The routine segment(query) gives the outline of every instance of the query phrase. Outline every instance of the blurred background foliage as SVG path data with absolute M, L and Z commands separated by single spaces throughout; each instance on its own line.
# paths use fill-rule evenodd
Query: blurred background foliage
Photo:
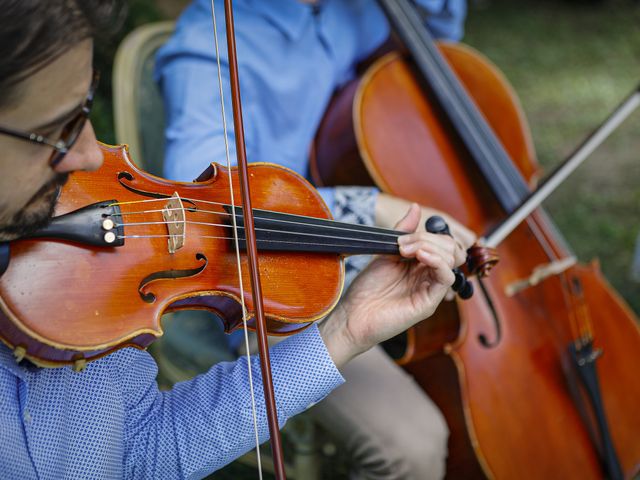
M 582 141 L 640 82 L 640 2 L 613 0 L 595 2 L 573 1 L 493 1 L 472 4 L 469 14 L 465 41 L 487 55 L 502 70 L 513 85 L 521 101 L 530 124 L 538 158 L 544 172 L 548 172 L 577 147 Z M 640 112 L 638 111 L 544 204 L 580 260 L 600 259 L 603 272 L 636 311 L 640 313 L 640 283 L 631 274 L 636 239 L 640 228 Z
M 464 41 L 484 53 L 502 70 L 513 85 L 522 103 L 530 124 L 543 174 L 548 172 L 576 147 L 640 81 L 640 2 L 631 0 L 471 0 Z M 640 137 L 637 133 L 640 126 L 640 114 L 636 114 L 546 202 L 546 207 L 582 262 L 598 257 L 605 274 L 636 311 L 640 313 L 640 283 L 630 275 L 635 243 L 640 227 Z M 182 0 L 128 0 L 128 13 L 123 27 L 113 39 L 97 43 L 96 63 L 104 75 L 93 117 L 99 138 L 108 143 L 114 142 L 111 102 L 111 64 L 119 41 L 130 31 L 141 24 L 175 17 L 186 2 Z

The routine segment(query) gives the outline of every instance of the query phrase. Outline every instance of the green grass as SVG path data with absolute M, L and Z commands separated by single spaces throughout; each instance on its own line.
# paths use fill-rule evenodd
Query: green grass
M 497 64 L 514 86 L 529 120 L 540 164 L 545 172 L 560 163 L 640 82 L 640 3 L 629 1 L 604 1 L 600 3 L 548 1 L 501 1 L 488 2 L 483 8 L 472 8 L 468 20 L 465 42 L 477 48 Z M 604 273 L 636 311 L 640 313 L 640 284 L 633 282 L 629 275 L 635 239 L 640 227 L 640 112 L 636 112 L 544 205 L 582 262 L 599 257 Z

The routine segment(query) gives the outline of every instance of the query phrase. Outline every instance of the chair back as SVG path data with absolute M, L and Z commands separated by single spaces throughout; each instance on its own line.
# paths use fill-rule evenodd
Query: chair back
M 143 169 L 157 176 L 162 176 L 164 157 L 165 140 L 164 139 L 165 119 L 162 96 L 153 78 L 156 52 L 168 39 L 174 30 L 176 22 L 166 21 L 144 25 L 131 32 L 121 43 L 116 53 L 113 71 L 113 93 L 115 134 L 117 143 L 128 144 L 131 159 Z

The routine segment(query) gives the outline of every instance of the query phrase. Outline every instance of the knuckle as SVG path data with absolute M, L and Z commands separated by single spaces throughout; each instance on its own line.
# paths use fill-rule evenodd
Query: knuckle
M 451 255 L 453 257 L 455 257 L 458 249 L 457 246 L 456 242 L 452 239 L 451 238 L 447 245 L 447 253 Z

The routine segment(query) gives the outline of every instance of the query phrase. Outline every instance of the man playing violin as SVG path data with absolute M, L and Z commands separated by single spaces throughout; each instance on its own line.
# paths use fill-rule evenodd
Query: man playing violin
M 304 175 L 308 174 L 308 151 L 315 132 L 334 91 L 353 77 L 357 65 L 382 46 L 389 36 L 389 26 L 375 0 L 336 0 L 312 1 L 288 0 L 236 0 L 235 14 L 248 158 L 252 162 L 277 162 Z M 310 411 L 336 437 L 351 457 L 353 478 L 417 479 L 439 478 L 444 475 L 447 450 L 448 430 L 441 413 L 420 387 L 377 346 L 342 369 L 347 383 Z M 179 20 L 174 36 L 160 51 L 157 58 L 157 73 L 164 95 L 167 115 L 165 176 L 189 182 L 210 162 L 225 163 L 222 120 L 219 114 L 210 114 L 220 106 L 216 61 L 211 30 L 211 0 L 194 0 Z M 376 188 L 339 187 L 319 189 L 337 220 L 390 228 L 410 205 L 405 200 L 381 193 Z M 427 15 L 426 25 L 438 38 L 460 40 L 466 8 L 463 0 L 419 0 L 417 4 Z M 473 244 L 476 235 L 450 218 L 446 218 L 454 235 L 465 250 Z M 172 331 L 172 335 L 188 337 L 188 328 L 198 328 L 197 336 L 204 334 L 195 322 L 179 322 Z M 366 257 L 354 257 L 347 261 L 348 278 L 352 278 L 366 263 Z M 220 47 L 224 84 L 229 92 L 226 48 Z M 422 208 L 423 220 L 435 213 L 446 216 L 429 208 Z M 216 2 L 218 12 L 222 12 L 222 2 Z
M 167 392 L 159 392 L 155 379 L 157 368 L 149 353 L 129 347 L 90 363 L 82 374 L 67 368 L 41 368 L 24 361 L 17 363 L 9 347 L 0 343 L 0 479 L 200 478 L 219 468 L 251 448 L 254 434 L 248 411 L 247 361 L 216 365 L 206 373 Z M 0 211 L 0 240 L 6 242 L 22 237 L 46 224 L 52 215 L 60 189 L 78 170 L 99 171 L 103 160 L 88 116 L 97 76 L 92 73 L 93 32 L 112 21 L 114 8 L 110 0 L 0 0 Z M 351 359 L 432 314 L 454 280 L 451 268 L 465 260 L 463 251 L 448 237 L 415 231 L 420 220 L 419 207 L 412 206 L 396 228 L 410 233 L 399 238 L 400 252 L 408 261 L 378 257 L 352 284 L 348 293 L 320 327 L 314 326 L 272 348 L 271 361 L 281 424 L 320 399 L 344 381 L 339 372 Z M 257 398 L 258 419 L 264 419 L 264 402 Z M 266 423 L 260 421 L 259 434 L 263 441 L 267 435 Z

